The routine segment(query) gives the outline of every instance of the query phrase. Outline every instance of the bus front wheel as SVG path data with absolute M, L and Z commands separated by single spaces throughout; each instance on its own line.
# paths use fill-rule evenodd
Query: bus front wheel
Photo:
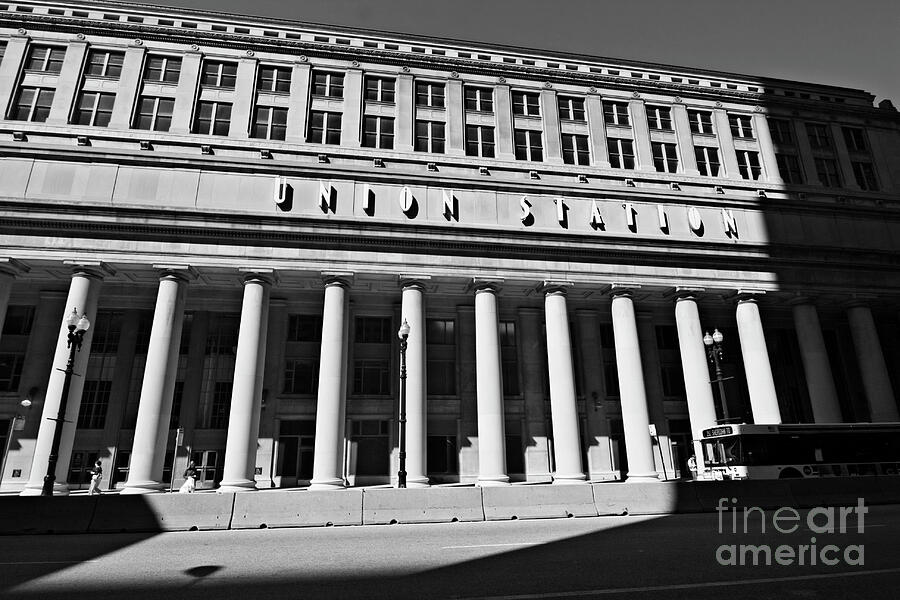
M 803 477 L 802 473 L 798 470 L 794 468 L 786 468 L 781 471 L 779 475 L 779 479 L 788 479 L 801 478 Z

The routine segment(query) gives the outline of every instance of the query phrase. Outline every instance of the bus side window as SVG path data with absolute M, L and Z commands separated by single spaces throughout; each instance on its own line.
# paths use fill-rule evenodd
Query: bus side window
M 814 449 L 815 461 L 818 463 L 823 462 L 823 453 L 821 448 L 816 448 Z

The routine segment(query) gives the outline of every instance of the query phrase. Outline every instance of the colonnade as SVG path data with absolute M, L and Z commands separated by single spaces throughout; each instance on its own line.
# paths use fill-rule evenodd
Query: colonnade
M 191 268 L 167 266 L 161 270 L 129 470 L 123 493 L 146 493 L 163 489 L 162 476 L 185 303 L 192 274 Z M 221 491 L 255 490 L 254 471 L 261 405 L 270 290 L 277 280 L 271 270 L 246 272 Z M 343 470 L 349 347 L 349 302 L 354 280 L 351 273 L 324 273 L 324 298 L 312 489 L 342 489 L 345 485 Z M 474 279 L 470 288 L 474 299 L 479 486 L 507 485 L 502 370 L 499 330 L 503 280 Z M 569 282 L 545 281 L 539 288 L 543 295 L 553 446 L 553 484 L 585 483 L 568 308 Z M 651 422 L 634 305 L 636 285 L 611 285 L 609 291 L 629 481 L 654 481 L 657 477 L 649 426 Z M 401 317 L 411 325 L 407 354 L 407 485 L 428 486 L 426 451 L 426 276 L 400 279 Z M 702 289 L 676 288 L 672 299 L 693 440 L 699 440 L 703 429 L 716 424 L 716 407 L 710 383 L 698 303 Z M 743 290 L 736 295 L 735 315 L 754 422 L 778 424 L 781 417 L 758 304 L 762 292 Z M 815 422 L 841 422 L 841 412 L 815 304 L 810 299 L 797 298 L 792 309 Z M 900 421 L 888 373 L 870 308 L 857 302 L 846 309 L 872 421 Z M 22 495 L 40 494 L 62 390 L 63 373 L 57 368 L 66 362 L 65 324 L 61 326 L 30 475 Z M 89 265 L 75 265 L 66 305 L 95 318 L 104 271 Z M 83 379 L 72 379 L 57 471 L 56 493 L 67 493 L 65 481 L 75 433 Z M 0 315 L 5 315 L 13 274 L 0 278 Z M 90 351 L 92 331 L 87 332 L 74 371 L 84 372 Z M 531 308 L 530 317 L 538 331 L 540 313 Z M 579 312 L 578 323 L 588 325 L 596 321 Z M 694 450 L 702 469 L 702 453 Z

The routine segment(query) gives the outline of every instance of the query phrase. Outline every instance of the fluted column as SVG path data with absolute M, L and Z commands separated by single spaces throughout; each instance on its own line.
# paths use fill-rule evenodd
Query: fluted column
M 188 51 L 182 53 L 182 65 L 176 90 L 174 108 L 169 133 L 185 134 L 190 133 L 192 126 L 192 116 L 194 112 L 195 101 L 198 95 L 201 66 L 203 57 L 199 51 Z
M 401 323 L 404 318 L 410 326 L 407 351 L 406 434 L 406 466 L 408 487 L 428 487 L 426 447 L 427 420 L 426 353 L 426 322 L 425 318 L 423 278 L 401 279 L 402 296 Z
M 310 489 L 344 489 L 344 480 L 342 475 L 344 440 L 342 435 L 346 398 L 347 349 L 345 340 L 349 325 L 348 311 L 349 275 L 326 277 L 323 312 L 318 392 L 316 408 L 316 427 L 313 476 L 310 482 Z
M 89 44 L 85 41 L 69 41 L 61 70 L 58 76 L 56 88 L 47 120 L 47 125 L 65 125 L 69 123 L 69 119 L 78 94 L 82 78 L 82 71 Z
M 851 333 L 872 422 L 893 422 L 900 421 L 900 417 L 875 323 L 870 308 L 864 305 L 857 305 L 849 307 L 847 312 Z
M 310 91 L 311 68 L 309 63 L 295 62 L 292 68 L 291 82 L 289 98 L 286 131 L 286 142 L 303 143 L 305 139 Z
M 650 139 L 649 127 L 647 119 L 646 109 L 643 100 L 637 99 L 633 99 L 629 101 L 629 109 L 631 113 L 632 123 L 632 130 L 634 135 L 635 169 L 643 171 L 655 171 Z
M 560 284 L 546 281 L 544 285 L 545 299 L 545 325 L 547 340 L 548 365 L 553 435 L 553 445 L 556 471 L 553 475 L 553 484 L 581 483 L 586 479 L 582 469 L 580 440 L 570 334 L 566 302 L 566 283 Z
M 162 478 L 177 369 L 187 283 L 185 272 L 168 268 L 161 273 L 139 404 L 128 476 L 122 494 L 132 494 L 159 491 L 165 487 Z
M 40 495 L 47 470 L 64 383 L 65 375 L 63 371 L 67 363 L 69 355 L 67 340 L 68 329 L 63 319 L 75 308 L 79 314 L 85 313 L 91 323 L 95 323 L 100 286 L 102 275 L 100 269 L 76 267 L 73 273 L 67 298 L 65 314 L 60 315 L 60 324 L 52 366 L 48 381 L 37 439 L 35 443 L 30 477 L 21 494 L 25 496 Z M 75 354 L 73 369 L 75 375 L 71 379 L 58 457 L 53 490 L 53 495 L 68 495 L 68 488 L 66 483 L 84 382 L 94 328 L 92 327 L 85 333 L 81 350 Z
M 820 324 L 815 305 L 804 299 L 793 306 L 793 314 L 799 347 L 814 419 L 815 423 L 843 423 L 842 413 Z
M 781 416 L 759 310 L 756 297 L 749 294 L 739 294 L 736 312 L 736 317 L 753 418 L 756 424 L 781 424 Z
M 694 143 L 689 120 L 687 110 L 683 102 L 677 102 L 672 105 L 672 117 L 681 156 L 682 171 L 687 175 L 699 176 L 700 174 L 697 166 Z
M 658 481 L 653 454 L 653 448 L 649 430 L 650 421 L 638 337 L 637 325 L 631 291 L 627 288 L 618 288 L 614 286 L 612 296 L 612 316 L 623 425 L 628 461 L 627 481 Z
M 716 108 L 713 112 L 715 123 L 715 127 L 720 149 L 721 158 L 721 162 L 724 167 L 726 177 L 732 179 L 741 179 L 736 151 L 728 117 L 726 110 L 722 108 Z
M 479 475 L 477 485 L 488 486 L 508 484 L 509 479 L 506 468 L 503 390 L 497 300 L 498 286 L 493 282 L 481 282 L 475 281 L 476 369 L 477 403 L 479 448 Z
M 353 68 L 347 70 L 344 82 L 344 109 L 342 118 L 341 146 L 360 147 L 363 104 L 363 73 L 361 69 Z
M 601 99 L 597 93 L 591 93 L 586 97 L 585 104 L 586 116 L 590 132 L 589 141 L 591 149 L 592 165 L 603 168 L 611 168 L 608 151 L 606 130 Z
M 263 274 L 253 271 L 244 278 L 244 290 L 237 348 L 222 481 L 218 492 L 255 491 L 254 469 L 255 465 L 266 346 L 269 294 L 272 281 L 271 274 Z
M 680 355 L 684 377 L 685 388 L 692 435 L 693 453 L 697 462 L 698 474 L 705 470 L 701 443 L 703 429 L 714 426 L 717 420 L 715 402 L 712 391 L 703 337 L 704 333 L 701 325 L 695 292 L 686 290 L 678 292 L 675 309 L 676 325 L 678 334 Z

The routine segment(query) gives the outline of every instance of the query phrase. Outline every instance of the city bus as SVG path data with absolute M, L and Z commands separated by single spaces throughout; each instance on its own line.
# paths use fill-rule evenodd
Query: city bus
M 725 424 L 703 430 L 701 442 L 705 464 L 714 479 L 782 479 L 797 478 L 896 475 L 900 472 L 900 423 L 855 423 L 851 424 L 783 424 L 777 425 Z

